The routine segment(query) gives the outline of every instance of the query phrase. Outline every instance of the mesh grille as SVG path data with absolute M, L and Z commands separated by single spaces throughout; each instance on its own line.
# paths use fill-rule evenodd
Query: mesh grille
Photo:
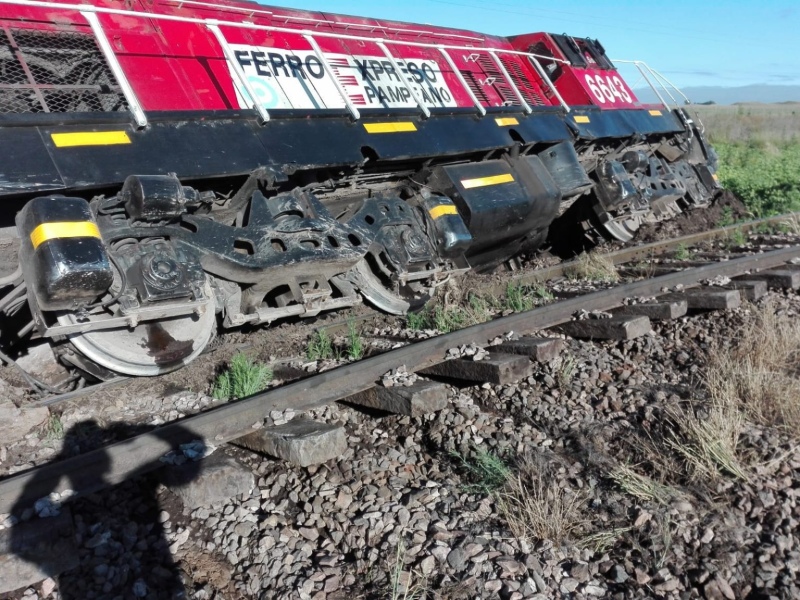
M 89 34 L 24 30 L 0 26 L 0 113 L 25 113 L 106 112 L 127 111 L 128 107 L 124 97 L 93 36 Z

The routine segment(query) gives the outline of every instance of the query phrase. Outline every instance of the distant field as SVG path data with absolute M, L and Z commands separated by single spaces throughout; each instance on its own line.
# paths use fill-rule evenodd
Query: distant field
M 759 217 L 800 210 L 800 103 L 780 104 L 748 104 L 728 106 L 694 106 L 690 109 L 701 121 L 705 127 L 706 133 L 720 156 L 719 174 L 721 183 L 740 197 L 754 214 Z
M 775 144 L 794 142 L 800 142 L 800 103 L 785 103 L 783 104 L 745 104 L 724 106 L 720 105 L 702 106 L 692 106 L 690 110 L 700 118 L 712 142 L 749 142 L 754 141 Z

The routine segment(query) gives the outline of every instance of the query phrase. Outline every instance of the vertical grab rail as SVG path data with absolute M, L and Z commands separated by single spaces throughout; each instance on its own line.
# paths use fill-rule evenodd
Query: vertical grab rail
M 431 117 L 431 112 L 422 99 L 415 91 L 412 87 L 410 81 L 400 67 L 396 60 L 383 41 L 377 41 L 378 46 L 387 58 L 403 82 L 406 88 L 410 93 L 412 97 L 426 118 Z
M 111 46 L 99 20 L 98 15 L 94 12 L 81 10 L 80 13 L 86 20 L 90 26 L 101 50 L 114 76 L 119 84 L 125 98 L 136 123 L 139 128 L 145 128 L 148 123 L 147 117 L 116 56 Z
M 311 46 L 316 56 L 321 62 L 326 73 L 331 79 L 344 102 L 353 119 L 357 121 L 361 118 L 360 113 L 356 106 L 354 105 L 342 84 L 336 76 L 329 62 L 322 51 L 318 43 L 310 33 L 304 33 L 303 36 Z
M 554 94 L 568 114 L 571 110 L 570 106 L 565 101 L 553 83 L 540 63 L 534 55 L 530 54 L 527 57 L 542 79 Z
M 259 102 L 255 91 L 235 56 L 226 39 L 222 33 L 217 22 L 213 20 L 206 20 L 205 25 L 210 30 L 217 40 L 221 47 L 226 60 L 231 67 L 243 89 L 250 97 L 253 103 L 254 109 L 258 114 L 262 122 L 267 122 L 271 119 L 269 113 L 265 107 Z
M 482 105 L 477 97 L 469 86 L 466 80 L 445 47 L 439 45 L 439 50 L 458 79 L 463 89 L 464 89 L 471 99 L 481 116 L 485 116 L 487 112 L 484 106 Z
M 494 50 L 490 49 L 488 52 L 498 67 L 514 93 L 518 99 L 523 109 L 526 114 L 531 114 L 533 111 L 526 101 L 518 87 L 497 55 Z
M 663 97 L 656 87 L 647 75 L 645 71 L 642 67 L 640 61 L 634 61 L 635 65 L 645 80 L 659 99 L 662 104 L 666 110 L 670 110 L 668 104 Z
M 661 81 L 662 85 L 678 107 L 679 107 L 677 100 L 669 91 L 670 87 L 684 98 L 686 104 L 692 104 L 691 100 L 681 91 L 681 89 L 674 84 L 661 73 L 651 67 L 646 63 L 644 63 L 647 68 L 653 75 L 656 79 Z

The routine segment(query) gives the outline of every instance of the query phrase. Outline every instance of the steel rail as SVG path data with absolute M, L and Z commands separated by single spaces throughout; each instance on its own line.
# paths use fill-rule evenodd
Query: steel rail
M 763 225 L 775 224 L 790 219 L 800 219 L 800 212 L 797 212 L 751 221 L 661 241 L 621 249 L 613 252 L 603 253 L 602 257 L 617 265 L 639 260 L 646 260 L 669 252 L 682 245 L 687 247 L 703 242 L 726 237 L 737 231 L 747 231 Z M 573 260 L 509 277 L 508 281 L 492 285 L 480 290 L 483 293 L 494 296 L 504 295 L 508 285 L 530 285 L 564 277 L 569 270 L 578 265 L 579 260 Z M 367 314 L 319 327 L 318 329 L 323 330 L 330 334 L 337 334 L 346 332 L 353 321 L 362 322 L 385 314 L 378 311 L 373 311 Z
M 607 310 L 619 305 L 628 297 L 659 295 L 663 289 L 680 285 L 689 286 L 709 277 L 742 275 L 752 270 L 776 267 L 800 256 L 800 245 L 669 274 L 565 300 L 426 340 L 243 399 L 81 455 L 45 465 L 0 480 L 0 513 L 9 513 L 13 508 L 32 503 L 51 492 L 69 490 L 69 481 L 76 496 L 84 495 L 159 468 L 161 456 L 179 445 L 197 439 L 216 445 L 241 437 L 259 427 L 270 411 L 291 408 L 304 411 L 330 404 L 371 387 L 388 371 L 402 364 L 412 373 L 443 361 L 448 349 L 465 344 L 485 345 L 491 340 L 510 331 L 531 332 L 554 326 L 567 321 L 579 310 Z
M 800 213 L 790 213 L 784 215 L 769 217 L 745 223 L 741 223 L 721 228 L 623 249 L 603 254 L 603 257 L 618 265 L 637 260 L 646 260 L 669 252 L 680 246 L 691 246 L 702 242 L 725 237 L 737 231 L 747 231 L 762 225 L 776 224 L 791 218 L 800 219 Z M 577 265 L 578 260 L 562 263 L 514 276 L 507 282 L 489 286 L 481 291 L 486 294 L 498 296 L 504 294 L 509 283 L 517 285 L 529 285 L 563 277 L 568 270 Z M 118 377 L 111 380 L 66 393 L 48 397 L 32 402 L 25 406 L 54 406 L 105 389 L 122 385 L 134 378 Z M 371 309 L 368 313 L 323 325 L 317 328 L 331 334 L 345 333 L 354 322 L 361 323 L 386 314 Z

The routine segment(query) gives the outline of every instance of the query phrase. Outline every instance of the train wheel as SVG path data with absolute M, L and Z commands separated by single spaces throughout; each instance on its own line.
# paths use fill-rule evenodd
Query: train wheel
M 76 350 L 88 359 L 109 370 L 120 374 L 134 376 L 155 376 L 173 371 L 189 363 L 197 357 L 214 337 L 216 326 L 216 316 L 212 302 L 202 314 L 141 323 L 134 328 L 98 330 L 71 335 L 69 340 Z M 78 323 L 74 314 L 65 314 L 58 317 L 60 325 L 70 325 Z

